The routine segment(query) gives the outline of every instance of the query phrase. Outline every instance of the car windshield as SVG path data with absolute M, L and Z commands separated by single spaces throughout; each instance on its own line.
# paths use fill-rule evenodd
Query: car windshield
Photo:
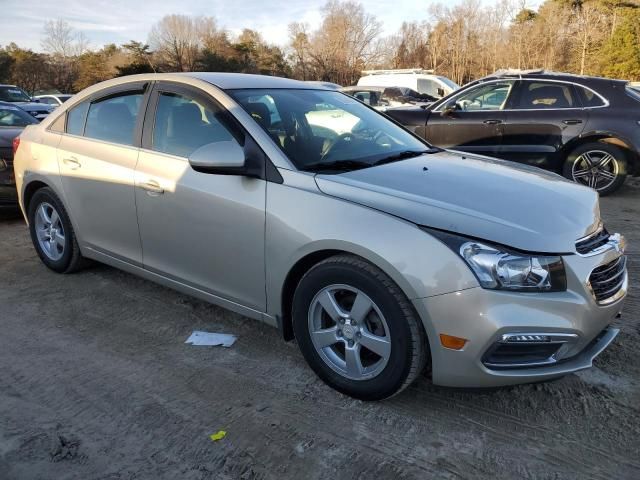
M 36 119 L 27 113 L 17 107 L 5 106 L 0 106 L 0 127 L 23 127 L 32 124 L 39 123 Z
M 453 90 L 456 90 L 460 88 L 460 86 L 448 78 L 446 77 L 440 76 L 437 78 L 448 86 Z
M 420 140 L 382 115 L 367 107 L 350 96 L 333 91 L 292 89 L 245 89 L 228 91 L 278 145 L 298 169 L 310 171 L 333 171 L 337 172 L 358 169 L 420 155 L 432 149 L 426 142 Z
M 17 87 L 10 86 L 10 87 L 5 86 L 0 88 L 0 100 L 10 102 L 30 102 L 31 98 L 28 94 L 21 89 Z

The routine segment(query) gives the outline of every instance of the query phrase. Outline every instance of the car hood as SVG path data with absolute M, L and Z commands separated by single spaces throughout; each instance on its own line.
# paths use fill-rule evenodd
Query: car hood
M 594 190 L 567 181 L 561 176 L 535 168 L 504 161 L 447 151 L 444 151 L 398 162 L 336 175 L 317 174 L 316 183 L 323 193 L 370 207 L 402 218 L 414 223 L 491 241 L 520 250 L 543 253 L 574 253 L 576 240 L 593 232 L 600 222 L 598 195 Z

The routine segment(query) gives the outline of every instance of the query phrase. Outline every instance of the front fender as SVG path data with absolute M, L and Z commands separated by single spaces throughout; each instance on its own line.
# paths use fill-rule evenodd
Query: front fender
M 461 290 L 478 286 L 477 280 L 463 261 L 441 242 L 412 223 L 376 210 L 323 194 L 316 188 L 312 178 L 308 189 L 296 188 L 288 185 L 285 173 L 285 184 L 269 183 L 267 189 L 266 248 L 266 269 L 267 309 L 269 315 L 278 316 L 283 314 L 282 293 L 288 274 L 301 259 L 320 251 L 340 251 L 360 256 L 384 271 L 402 290 L 409 299 L 422 298 Z

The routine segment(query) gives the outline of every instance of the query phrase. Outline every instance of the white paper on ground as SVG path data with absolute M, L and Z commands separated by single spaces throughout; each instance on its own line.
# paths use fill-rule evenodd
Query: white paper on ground
M 237 338 L 235 335 L 228 334 L 212 333 L 201 331 L 194 331 L 192 333 L 185 343 L 193 345 L 216 346 L 220 345 L 224 347 L 229 347 L 233 345 Z

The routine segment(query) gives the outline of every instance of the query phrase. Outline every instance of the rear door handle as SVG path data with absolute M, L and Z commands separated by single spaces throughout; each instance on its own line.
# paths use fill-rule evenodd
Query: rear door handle
M 140 187 L 145 190 L 151 195 L 159 195 L 164 193 L 164 189 L 160 186 L 158 182 L 154 180 L 147 180 L 147 181 L 140 184 Z
M 577 125 L 582 123 L 582 120 L 578 119 L 566 119 L 568 120 L 564 120 L 561 122 L 567 125 Z
M 76 157 L 69 157 L 67 158 L 63 158 L 63 163 L 73 170 L 77 169 L 81 167 L 81 163 L 79 161 Z
M 498 119 L 488 119 L 483 121 L 484 124 L 493 125 L 495 125 L 503 123 L 502 120 Z

